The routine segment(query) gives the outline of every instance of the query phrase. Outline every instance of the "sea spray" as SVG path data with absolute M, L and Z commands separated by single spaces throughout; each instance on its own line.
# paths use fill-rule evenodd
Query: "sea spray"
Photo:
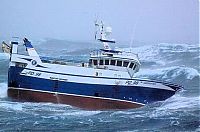
M 183 80 L 184 79 L 188 79 L 191 80 L 196 77 L 200 77 L 200 74 L 196 69 L 188 67 L 182 66 L 183 67 L 177 66 L 174 66 L 170 67 L 161 68 L 153 69 L 141 69 L 140 72 L 136 73 L 135 76 L 135 77 L 140 78 L 158 79 L 163 80 L 168 80 L 172 81 L 181 76 Z
M 6 99 L 7 83 L 6 78 L 2 79 L 3 83 L 0 83 L 0 129 L 3 131 L 107 131 L 181 131 L 199 131 L 200 129 L 199 115 L 200 111 L 199 96 L 199 54 L 199 46 L 183 44 L 159 44 L 155 45 L 150 45 L 139 47 L 135 47 L 132 51 L 136 52 L 142 62 L 141 70 L 135 75 L 138 77 L 162 80 L 163 81 L 178 82 L 184 86 L 184 90 L 172 97 L 164 101 L 153 103 L 141 108 L 128 110 L 92 111 L 87 111 L 66 105 L 47 103 L 14 102 L 9 99 Z M 56 52 L 58 59 L 62 59 L 72 61 L 71 55 L 64 51 L 65 52 Z M 0 54 L 0 68 L 6 67 L 4 54 Z M 41 49 L 47 53 L 39 52 L 46 56 L 54 57 L 53 55 L 46 50 L 46 44 Z M 82 51 L 73 61 L 81 60 L 86 61 L 87 56 L 82 57 Z M 3 77 L 7 77 L 7 72 L 5 71 L 0 73 Z M 55 45 L 55 48 L 58 47 L 57 51 L 64 49 Z M 75 52 L 79 54 L 79 49 Z M 186 92 L 188 96 L 185 96 Z M 68 48 L 66 44 L 66 49 Z
M 7 90 L 8 86 L 7 88 L 7 83 L 0 83 L 0 98 L 6 98 L 7 96 Z

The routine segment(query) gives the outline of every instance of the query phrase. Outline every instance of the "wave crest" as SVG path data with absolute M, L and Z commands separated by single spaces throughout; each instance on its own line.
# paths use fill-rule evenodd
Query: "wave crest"
M 196 69 L 188 67 L 172 66 L 174 67 L 170 67 L 158 69 L 145 69 L 139 70 L 141 71 L 137 73 L 136 72 L 135 77 L 154 79 L 168 80 L 172 80 L 176 79 L 180 77 L 183 79 L 187 79 L 191 80 L 195 78 L 196 77 L 200 77 L 200 74 Z
M 175 64 L 180 63 L 181 65 L 185 65 L 185 63 L 193 63 L 196 64 L 197 60 L 199 60 L 199 53 L 200 49 L 199 45 L 185 44 L 175 44 L 163 43 L 159 43 L 161 44 L 152 45 L 148 45 L 132 48 L 132 52 L 137 53 L 141 62 L 153 65 L 162 65 L 160 66 Z M 130 51 L 130 48 L 124 48 L 125 51 Z M 187 61 L 185 62 L 185 59 L 187 59 Z

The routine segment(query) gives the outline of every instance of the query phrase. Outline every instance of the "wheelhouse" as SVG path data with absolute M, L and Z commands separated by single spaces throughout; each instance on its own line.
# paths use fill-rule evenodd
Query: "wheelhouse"
M 100 69 L 105 69 L 121 71 L 125 71 L 130 70 L 134 73 L 138 71 L 139 69 L 140 64 L 136 54 L 130 53 L 131 52 L 126 52 L 110 50 L 97 50 L 92 52 L 91 51 L 89 62 L 89 66 L 92 67 Z
M 98 66 L 96 67 L 103 66 L 110 66 L 108 65 L 112 66 L 115 66 L 129 68 L 135 70 L 135 69 L 137 65 L 134 61 L 128 60 L 124 60 L 108 58 L 93 58 L 95 59 L 90 59 L 89 61 L 89 65 L 92 66 Z

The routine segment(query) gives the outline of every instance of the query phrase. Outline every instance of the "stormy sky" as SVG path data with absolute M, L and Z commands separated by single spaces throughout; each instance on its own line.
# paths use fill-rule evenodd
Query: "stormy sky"
M 135 41 L 150 43 L 158 43 L 162 42 L 171 43 L 199 43 L 199 0 L 0 0 L 0 38 L 10 38 L 14 36 L 25 37 L 23 36 L 34 39 L 53 38 L 77 41 L 90 41 L 94 39 L 94 20 L 97 18 L 104 20 L 105 24 L 112 26 L 114 39 L 129 43 L 133 37 Z

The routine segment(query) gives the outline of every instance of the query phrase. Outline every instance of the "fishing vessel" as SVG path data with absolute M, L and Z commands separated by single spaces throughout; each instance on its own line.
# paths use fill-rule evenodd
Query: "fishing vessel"
M 98 23 L 96 21 L 95 25 L 97 28 L 94 38 L 103 44 L 102 49 L 95 50 L 90 53 L 89 62 L 76 65 L 70 65 L 65 62 L 59 62 L 42 60 L 31 43 L 27 38 L 24 38 L 22 43 L 19 41 L 11 41 L 9 45 L 3 42 L 2 47 L 3 51 L 10 54 L 10 58 L 8 74 L 8 96 L 14 99 L 25 101 L 44 102 L 49 102 L 66 104 L 85 109 L 95 110 L 112 109 L 126 109 L 137 108 L 153 102 L 165 100 L 173 95 L 182 88 L 181 86 L 166 82 L 137 78 L 133 77 L 135 73 L 139 71 L 141 65 L 137 54 L 121 50 L 113 49 L 110 46 L 111 43 L 115 44 L 115 40 L 109 38 L 112 31 L 111 27 L 106 27 L 102 22 Z M 26 48 L 27 54 L 21 54 L 18 49 L 22 46 Z

